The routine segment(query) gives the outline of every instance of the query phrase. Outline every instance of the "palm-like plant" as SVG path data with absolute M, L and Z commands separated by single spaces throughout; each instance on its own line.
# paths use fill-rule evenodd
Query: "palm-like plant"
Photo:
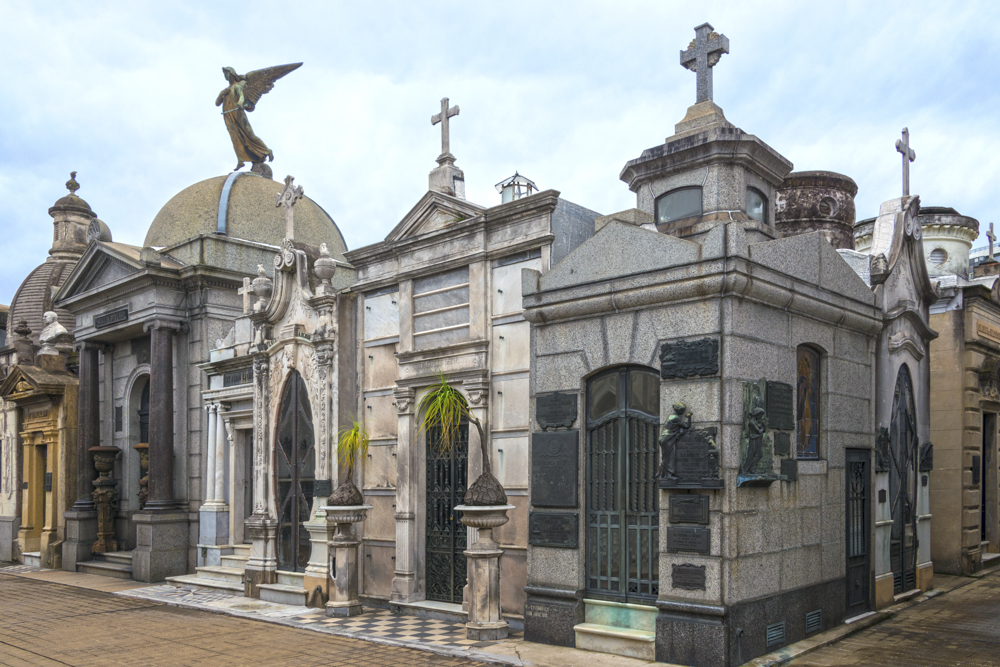
M 465 504 L 476 506 L 505 505 L 507 500 L 503 487 L 492 473 L 492 467 L 483 423 L 471 413 L 468 403 L 462 394 L 449 384 L 445 376 L 441 375 L 437 384 L 421 400 L 419 406 L 423 415 L 420 425 L 421 432 L 436 427 L 440 433 L 440 439 L 437 444 L 444 452 L 450 450 L 459 434 L 462 421 L 466 420 L 475 426 L 478 432 L 483 464 L 483 472 L 466 491 Z
M 329 505 L 348 506 L 363 505 L 364 497 L 353 481 L 353 474 L 359 460 L 363 466 L 367 459 L 370 437 L 363 424 L 353 419 L 351 427 L 342 429 L 339 434 L 337 446 L 338 461 L 346 470 L 345 479 L 328 499 Z

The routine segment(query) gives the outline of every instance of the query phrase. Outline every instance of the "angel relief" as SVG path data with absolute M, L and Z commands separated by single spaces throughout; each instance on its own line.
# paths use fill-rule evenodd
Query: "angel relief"
M 252 112 L 261 97 L 272 90 L 276 81 L 302 65 L 302 63 L 296 63 L 255 70 L 241 76 L 231 67 L 223 67 L 222 69 L 229 86 L 220 92 L 215 103 L 217 107 L 222 106 L 222 114 L 239 161 L 235 170 L 242 168 L 247 161 L 251 162 L 255 168 L 266 160 L 273 161 L 273 153 L 254 132 L 245 113 Z

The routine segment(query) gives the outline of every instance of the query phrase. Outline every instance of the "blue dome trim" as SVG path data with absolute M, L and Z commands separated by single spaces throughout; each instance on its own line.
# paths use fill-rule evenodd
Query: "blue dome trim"
M 220 196 L 220 200 L 218 209 L 217 228 L 216 233 L 225 235 L 227 232 L 227 216 L 228 202 L 231 189 L 237 178 L 248 172 L 237 171 L 229 174 L 225 182 Z

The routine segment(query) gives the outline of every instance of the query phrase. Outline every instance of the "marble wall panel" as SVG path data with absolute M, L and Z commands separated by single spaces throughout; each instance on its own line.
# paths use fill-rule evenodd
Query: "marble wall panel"
M 398 421 L 392 394 L 380 396 L 365 396 L 364 401 L 364 418 L 371 438 L 395 438 Z
M 498 438 L 495 433 L 492 440 L 494 452 L 494 464 L 498 478 L 506 488 L 527 488 L 529 483 L 530 467 L 530 461 L 528 453 L 529 436 L 506 437 Z
M 492 315 L 496 316 L 520 313 L 522 309 L 521 278 L 521 269 L 525 268 L 542 271 L 542 261 L 540 257 L 531 260 L 494 268 L 492 283 Z
M 596 370 L 607 365 L 604 343 L 603 327 L 600 319 L 594 318 L 585 320 L 541 326 L 535 328 L 535 355 L 564 354 L 570 352 L 582 352 L 587 361 L 588 370 Z
M 491 365 L 494 373 L 528 370 L 530 362 L 530 323 L 524 321 L 492 326 Z
M 493 430 L 518 429 L 527 429 L 528 425 L 529 399 L 529 381 L 527 377 L 511 379 L 504 379 L 504 375 L 492 383 L 491 397 L 492 401 L 492 426 Z
M 394 387 L 398 372 L 395 354 L 397 345 L 393 344 L 364 347 L 362 351 L 364 370 L 364 391 Z
M 536 358 L 533 377 L 535 394 L 559 391 L 577 391 L 581 388 L 582 378 L 590 372 L 582 352 L 575 352 Z
M 500 559 L 501 579 L 501 608 L 503 612 L 508 614 L 523 615 L 527 595 L 524 590 L 527 580 L 527 550 L 518 550 L 506 549 Z
M 382 442 L 378 443 L 371 443 L 369 447 L 369 462 L 364 471 L 364 485 L 366 489 L 371 488 L 378 489 L 395 488 L 397 477 L 397 446 L 395 442 L 388 443 Z
M 513 505 L 514 509 L 508 511 L 508 523 L 494 531 L 494 539 L 502 545 L 508 545 L 527 546 L 528 508 L 528 497 L 524 495 L 508 495 L 508 504 Z
M 365 340 L 376 339 L 399 336 L 399 317 L 398 292 L 364 299 L 364 334 Z
M 366 516 L 364 524 L 364 536 L 368 539 L 391 540 L 395 539 L 396 530 L 395 511 L 396 499 L 394 495 L 365 495 L 365 502 L 373 507 Z
M 531 547 L 529 556 L 530 564 L 530 577 L 529 581 L 530 585 L 547 586 L 572 590 L 578 590 L 582 584 L 582 551 L 542 547 Z
M 364 569 L 361 594 L 388 598 L 391 593 L 391 585 L 395 569 L 395 546 L 387 546 L 364 544 L 362 551 L 364 555 Z

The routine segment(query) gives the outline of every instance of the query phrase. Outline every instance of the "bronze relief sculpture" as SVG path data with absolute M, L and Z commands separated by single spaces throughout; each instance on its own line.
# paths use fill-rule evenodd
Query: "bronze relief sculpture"
M 302 65 L 302 62 L 255 70 L 243 75 L 238 74 L 233 67 L 222 67 L 223 73 L 229 85 L 220 92 L 215 102 L 216 106 L 222 106 L 222 114 L 239 161 L 235 170 L 239 170 L 247 162 L 254 164 L 254 171 L 266 160 L 273 160 L 273 153 L 260 138 L 256 136 L 247 118 L 246 113 L 254 110 L 259 99 L 274 88 L 274 82 Z

